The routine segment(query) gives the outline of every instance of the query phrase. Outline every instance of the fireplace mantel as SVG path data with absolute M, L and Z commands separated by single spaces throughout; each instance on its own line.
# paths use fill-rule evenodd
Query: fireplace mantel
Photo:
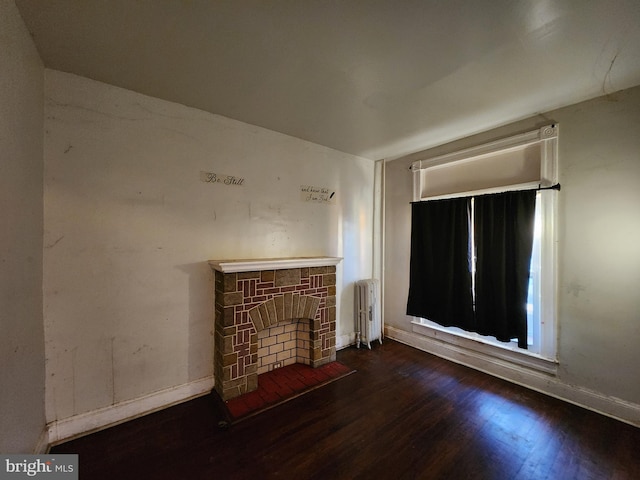
M 211 260 L 208 262 L 213 269 L 223 273 L 232 273 L 256 271 L 269 270 L 276 270 L 298 268 L 326 266 L 336 266 L 342 259 L 342 257 L 329 257 L 320 256 L 316 257 L 297 257 L 275 258 L 249 259 Z

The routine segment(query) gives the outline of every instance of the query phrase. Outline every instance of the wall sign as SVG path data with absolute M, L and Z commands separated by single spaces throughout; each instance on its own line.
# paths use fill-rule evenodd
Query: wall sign
M 301 196 L 301 200 L 307 202 L 319 203 L 332 204 L 336 202 L 336 191 L 328 188 L 323 187 L 319 187 L 308 185 L 301 185 L 300 190 Z
M 245 179 L 231 175 L 222 174 L 209 172 L 200 171 L 200 180 L 206 183 L 219 184 L 238 186 L 242 186 Z

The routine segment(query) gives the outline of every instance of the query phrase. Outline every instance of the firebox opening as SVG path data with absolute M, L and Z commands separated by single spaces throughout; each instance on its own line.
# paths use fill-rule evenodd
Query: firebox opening
M 290 365 L 296 363 L 300 363 L 310 365 L 310 348 L 309 319 L 291 319 L 280 322 L 274 326 L 263 330 L 258 333 L 258 367 L 257 371 L 258 375 L 265 373 L 274 369 Z

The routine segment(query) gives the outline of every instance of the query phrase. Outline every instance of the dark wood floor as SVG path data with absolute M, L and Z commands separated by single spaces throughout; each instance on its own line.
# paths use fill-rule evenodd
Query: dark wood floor
M 55 447 L 53 453 L 79 453 L 81 479 L 255 479 L 565 479 L 640 479 L 640 429 L 443 360 L 389 340 L 372 350 L 349 348 L 338 352 L 338 360 L 357 369 L 356 373 L 231 427 L 228 431 L 217 427 L 223 413 L 210 395 Z

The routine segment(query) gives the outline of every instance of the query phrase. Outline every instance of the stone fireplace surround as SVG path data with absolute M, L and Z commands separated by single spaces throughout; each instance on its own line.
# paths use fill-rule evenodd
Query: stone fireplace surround
M 257 389 L 258 384 L 258 374 L 271 369 L 294 363 L 303 363 L 316 367 L 334 361 L 336 357 L 336 266 L 342 259 L 338 257 L 296 257 L 252 260 L 213 260 L 209 262 L 214 271 L 215 279 L 215 322 L 214 369 L 215 389 L 224 401 Z

